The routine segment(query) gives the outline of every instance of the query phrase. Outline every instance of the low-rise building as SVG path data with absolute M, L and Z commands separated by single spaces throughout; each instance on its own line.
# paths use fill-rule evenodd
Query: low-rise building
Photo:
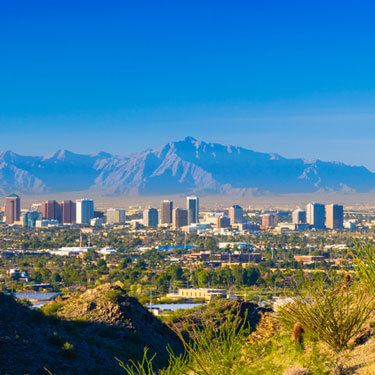
M 200 299 L 210 300 L 216 297 L 222 298 L 226 298 L 227 292 L 226 290 L 222 289 L 200 288 L 179 288 L 177 293 L 173 294 L 168 294 L 167 297 L 174 298 Z
M 325 257 L 324 256 L 310 255 L 295 255 L 294 258 L 295 261 L 304 263 L 305 264 L 310 264 L 318 262 L 322 262 L 325 261 Z
M 51 251 L 50 253 L 54 255 L 63 256 L 78 256 L 82 255 L 92 249 L 92 247 L 62 247 L 57 250 Z

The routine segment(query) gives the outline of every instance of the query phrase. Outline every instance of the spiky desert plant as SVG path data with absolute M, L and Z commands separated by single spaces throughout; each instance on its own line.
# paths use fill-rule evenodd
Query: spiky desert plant
M 154 371 L 153 366 L 153 362 L 156 355 L 155 354 L 150 357 L 149 358 L 148 352 L 148 348 L 145 348 L 144 351 L 142 360 L 138 362 L 131 360 L 126 364 L 122 361 L 116 358 L 117 362 L 118 360 L 119 365 L 124 371 L 126 375 L 152 375 L 156 374 Z
M 375 245 L 370 243 L 365 244 L 358 244 L 352 254 L 355 267 L 358 276 L 360 280 L 372 295 L 375 295 Z
M 231 317 L 224 317 L 220 323 L 214 322 L 205 322 L 202 330 L 192 325 L 192 341 L 186 341 L 182 334 L 179 334 L 180 338 L 184 344 L 187 355 L 189 360 L 186 364 L 187 373 L 199 375 L 224 374 L 240 374 L 242 370 L 241 366 L 242 364 L 240 359 L 242 354 L 243 347 L 250 332 L 250 328 L 246 323 L 246 315 L 244 319 L 237 315 L 234 319 Z
M 153 369 L 153 363 L 154 357 L 148 355 L 147 349 L 145 350 L 143 360 L 139 362 L 130 361 L 127 365 L 120 361 L 119 364 L 127 375 L 154 375 L 158 374 L 163 375 L 190 374 L 201 375 L 224 374 L 241 374 L 241 360 L 242 350 L 246 342 L 250 329 L 246 324 L 246 320 L 237 315 L 234 320 L 232 317 L 224 317 L 221 322 L 204 322 L 203 327 L 198 328 L 195 324 L 190 324 L 190 332 L 192 339 L 188 340 L 178 331 L 176 331 L 184 345 L 185 349 L 185 355 L 177 356 L 170 351 L 170 358 L 168 366 L 158 372 Z
M 309 289 L 308 293 L 294 297 L 292 302 L 285 305 L 278 311 L 278 315 L 281 321 L 285 322 L 292 326 L 295 322 L 299 322 L 309 334 L 324 342 L 331 347 L 331 349 L 338 353 L 347 348 L 350 341 L 358 334 L 373 312 L 375 306 L 374 299 L 370 297 L 366 290 L 360 287 L 349 287 L 345 284 L 339 284 L 333 287 L 328 288 L 322 283 L 312 283 Z

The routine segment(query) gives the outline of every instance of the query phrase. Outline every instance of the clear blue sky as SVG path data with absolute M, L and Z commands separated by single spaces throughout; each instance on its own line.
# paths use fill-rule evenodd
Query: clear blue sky
M 62 147 L 79 152 L 94 152 L 104 150 L 119 154 L 126 154 L 190 135 L 205 140 L 236 144 L 262 151 L 278 152 L 286 156 L 339 160 L 355 164 L 363 164 L 375 170 L 375 3 L 371 1 L 320 0 L 308 1 L 228 1 L 180 0 L 176 1 L 148 0 L 100 1 L 0 0 L 0 149 L 9 149 L 26 154 L 42 154 Z

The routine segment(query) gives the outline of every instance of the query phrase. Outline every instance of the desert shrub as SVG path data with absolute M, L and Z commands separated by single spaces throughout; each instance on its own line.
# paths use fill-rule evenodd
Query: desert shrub
M 375 295 L 375 246 L 372 244 L 364 244 L 360 245 L 357 245 L 353 254 L 353 258 L 356 269 L 357 274 L 362 283 L 369 291 L 373 295 Z
M 41 311 L 46 315 L 51 316 L 56 316 L 58 311 L 63 307 L 63 304 L 64 303 L 55 301 L 56 302 L 51 302 L 41 307 Z
M 278 315 L 281 321 L 292 326 L 298 322 L 306 332 L 327 344 L 334 352 L 340 352 L 348 347 L 349 342 L 358 334 L 371 315 L 375 306 L 374 301 L 362 287 L 350 287 L 345 284 L 339 284 L 333 287 L 327 288 L 321 283 L 312 283 L 307 294 L 293 297 L 293 302 L 287 304 L 278 311 Z
M 248 326 L 244 324 L 242 318 L 238 317 L 235 320 L 224 318 L 220 325 L 215 322 L 206 322 L 203 328 L 195 328 L 192 323 L 192 341 L 187 341 L 178 331 L 177 333 L 184 345 L 185 349 L 185 354 L 180 356 L 176 356 L 170 351 L 170 361 L 168 367 L 160 371 L 161 375 L 184 374 L 190 373 L 198 375 L 225 374 L 245 374 L 244 364 L 241 360 L 241 354 L 250 330 Z M 155 356 L 148 357 L 146 350 L 142 361 L 137 363 L 131 361 L 126 365 L 120 361 L 118 362 L 127 375 L 153 375 L 157 373 L 153 369 L 152 363 Z
M 107 291 L 104 297 L 107 301 L 114 303 L 118 301 L 122 294 L 121 290 L 115 289 L 111 289 Z
M 63 352 L 65 357 L 69 359 L 71 359 L 75 357 L 74 349 L 74 345 L 66 341 L 66 342 L 63 343 L 62 348 L 61 348 Z
M 199 329 L 192 327 L 193 333 L 191 336 L 195 339 L 188 343 L 181 334 L 180 339 L 184 344 L 185 350 L 189 357 L 187 367 L 192 373 L 199 374 L 221 374 L 240 373 L 241 360 L 239 361 L 246 338 L 250 332 L 249 328 L 246 324 L 246 319 L 242 320 L 241 316 L 236 316 L 233 321 L 233 317 L 226 317 L 218 326 L 216 322 L 205 322 L 203 329 Z
M 148 348 L 144 348 L 144 354 L 141 362 L 136 362 L 132 360 L 130 360 L 128 364 L 124 364 L 121 360 L 117 359 L 119 365 L 124 371 L 126 375 L 152 375 L 156 374 L 156 373 L 153 368 L 153 361 L 156 355 L 155 354 L 149 358 L 148 353 Z

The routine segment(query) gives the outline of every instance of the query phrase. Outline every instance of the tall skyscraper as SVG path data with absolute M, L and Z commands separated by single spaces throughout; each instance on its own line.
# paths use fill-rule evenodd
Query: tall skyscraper
M 297 225 L 300 224 L 305 224 L 306 222 L 306 211 L 303 210 L 299 208 L 297 208 L 297 209 L 293 211 L 292 216 L 292 223 Z
M 344 210 L 342 205 L 334 204 L 330 204 L 325 206 L 326 214 L 326 227 L 329 229 L 342 229 L 343 227 L 344 215 Z
M 5 198 L 5 211 L 6 223 L 9 224 L 13 224 L 16 222 L 20 221 L 21 205 L 20 197 L 19 196 L 15 194 L 11 194 Z
M 189 211 L 188 216 L 188 220 L 189 224 L 194 223 L 198 223 L 199 221 L 199 198 L 196 196 L 188 196 L 187 199 L 187 210 Z
M 158 226 L 159 218 L 159 214 L 157 209 L 149 207 L 149 208 L 143 211 L 143 225 L 147 227 L 156 227 Z
M 125 224 L 126 220 L 126 212 L 124 209 L 120 209 L 110 208 L 111 209 L 107 209 L 106 218 L 107 225 L 108 224 Z
M 173 206 L 173 202 L 168 200 L 165 200 L 161 202 L 160 211 L 160 224 L 172 224 L 172 216 Z
M 173 228 L 176 229 L 183 227 L 188 225 L 188 210 L 180 208 L 175 208 L 173 211 L 173 218 L 172 220 L 173 224 Z
M 277 215 L 273 214 L 266 214 L 262 215 L 262 225 L 261 225 L 263 229 L 275 228 L 277 225 L 278 219 Z
M 61 207 L 57 201 L 53 200 L 49 200 L 42 203 L 41 208 L 42 217 L 45 219 L 52 220 L 56 220 L 60 222 L 62 222 L 62 216 Z
M 77 222 L 76 221 L 76 205 L 73 201 L 69 200 L 65 200 L 60 203 L 62 214 L 61 212 L 62 221 L 60 222 L 68 224 Z
M 86 225 L 90 224 L 91 219 L 94 217 L 94 201 L 90 199 L 81 199 L 76 201 L 76 220 L 77 224 L 86 224 Z
M 229 216 L 231 225 L 238 223 L 242 223 L 243 221 L 243 210 L 241 206 L 237 205 L 234 205 L 229 208 Z
M 325 207 L 323 204 L 317 203 L 310 203 L 307 205 L 306 212 L 306 218 L 307 224 L 311 225 L 313 228 L 321 230 L 325 228 Z

